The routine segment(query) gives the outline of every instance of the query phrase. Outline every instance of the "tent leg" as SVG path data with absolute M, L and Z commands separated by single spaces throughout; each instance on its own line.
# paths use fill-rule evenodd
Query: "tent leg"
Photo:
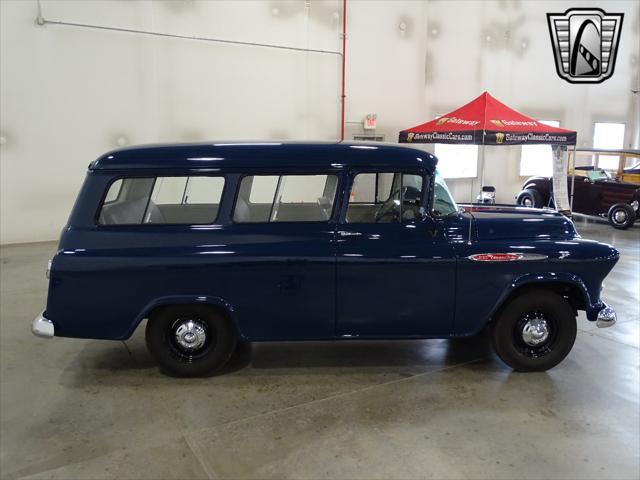
M 480 184 L 478 188 L 480 193 L 482 191 L 482 187 L 484 186 L 485 164 L 485 147 L 484 142 L 481 146 L 480 155 L 480 173 L 478 177 L 479 179 Z
M 571 161 L 572 169 L 571 191 L 570 202 L 570 208 L 571 214 L 573 211 L 574 189 L 575 187 L 575 173 L 576 151 L 576 145 L 574 145 L 573 148 L 573 153 Z

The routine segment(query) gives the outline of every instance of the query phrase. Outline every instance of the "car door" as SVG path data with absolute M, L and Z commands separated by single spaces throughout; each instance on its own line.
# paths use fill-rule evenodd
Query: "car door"
M 574 187 L 573 210 L 579 213 L 590 214 L 596 214 L 600 213 L 600 207 L 602 192 L 602 184 L 589 178 L 589 171 L 587 171 L 587 176 L 582 177 L 580 176 L 575 178 Z
M 334 244 L 335 222 L 332 218 L 338 182 L 337 174 L 272 174 L 250 175 L 242 177 L 232 213 L 232 224 L 225 230 L 232 263 L 225 273 L 226 299 L 232 305 L 241 332 L 251 340 L 333 339 L 335 323 L 335 249 Z
M 454 310 L 455 256 L 441 229 L 432 218 L 424 215 L 424 200 L 430 189 L 430 177 L 418 171 L 389 172 L 353 171 L 349 176 L 350 186 L 336 234 L 337 271 L 336 332 L 339 337 L 401 337 L 443 335 L 451 332 Z

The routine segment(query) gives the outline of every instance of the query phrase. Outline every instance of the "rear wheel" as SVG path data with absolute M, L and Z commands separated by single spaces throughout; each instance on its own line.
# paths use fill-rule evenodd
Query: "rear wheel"
M 550 291 L 544 290 L 529 290 L 509 302 L 496 317 L 492 326 L 491 337 L 496 354 L 508 365 L 518 371 L 545 371 L 557 365 L 568 355 L 574 343 L 577 331 L 576 320 L 574 310 L 564 298 Z
M 517 204 L 525 207 L 532 208 L 542 208 L 542 201 L 540 195 L 536 190 L 530 189 L 526 189 L 521 191 L 517 198 Z
M 230 322 L 227 318 L 207 306 L 199 305 L 176 305 L 163 308 L 151 315 L 146 328 L 146 340 L 147 348 L 163 370 L 173 375 L 180 376 L 203 376 L 214 372 L 224 366 L 235 349 L 236 343 L 236 337 Z
M 608 212 L 608 220 L 613 227 L 619 229 L 625 229 L 629 228 L 634 224 L 636 215 L 634 209 L 629 204 L 623 203 L 612 205 Z

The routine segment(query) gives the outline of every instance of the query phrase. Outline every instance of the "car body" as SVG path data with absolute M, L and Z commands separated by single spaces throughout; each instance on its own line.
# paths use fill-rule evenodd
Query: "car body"
M 117 340 L 128 339 L 142 320 L 147 318 L 147 345 L 164 368 L 180 375 L 200 374 L 225 362 L 238 341 L 273 341 L 466 337 L 503 318 L 516 300 L 539 298 L 541 308 L 528 307 L 538 318 L 520 321 L 519 334 L 550 339 L 554 329 L 542 327 L 549 322 L 566 322 L 575 339 L 575 311 L 586 310 L 587 318 L 605 327 L 615 322 L 615 312 L 600 299 L 601 283 L 617 261 L 619 252 L 609 245 L 580 238 L 569 219 L 551 210 L 499 205 L 475 205 L 458 208 L 436 170 L 437 159 L 424 151 L 396 145 L 343 143 L 274 143 L 264 142 L 141 146 L 108 152 L 91 164 L 49 269 L 49 291 L 45 311 L 33 322 L 33 331 L 38 335 Z M 551 368 L 557 359 L 546 363 L 539 353 L 523 365 L 507 357 L 513 368 L 528 370 Z M 194 345 L 215 350 L 220 342 L 230 344 L 210 362 L 193 355 Z M 542 318 L 547 299 L 551 320 Z M 216 347 L 211 347 L 211 331 L 216 331 Z
M 622 173 L 619 177 L 620 181 L 636 184 L 640 186 L 640 163 L 631 166 L 623 169 Z
M 626 181 L 620 181 L 613 178 L 607 171 L 589 166 L 575 168 L 575 179 L 568 175 L 568 192 L 573 191 L 572 211 L 583 214 L 607 217 L 611 225 L 622 230 L 631 227 L 640 214 L 640 185 Z M 553 178 L 537 176 L 528 178 L 524 183 L 522 189 L 516 197 L 517 204 L 524 206 L 531 207 L 553 206 Z

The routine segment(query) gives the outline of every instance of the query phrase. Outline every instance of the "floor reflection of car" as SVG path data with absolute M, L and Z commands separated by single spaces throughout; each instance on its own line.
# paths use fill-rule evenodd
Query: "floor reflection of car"
M 575 182 L 568 175 L 568 191 L 571 192 L 572 182 L 574 186 L 572 210 L 577 213 L 607 217 L 612 226 L 619 229 L 630 228 L 638 217 L 640 202 L 640 185 L 626 181 L 620 181 L 613 178 L 607 171 L 588 166 L 575 168 Z M 522 189 L 516 197 L 517 204 L 528 207 L 554 206 L 553 197 L 553 183 L 551 177 L 531 177 L 525 181 Z M 630 175 L 634 173 L 630 171 Z

